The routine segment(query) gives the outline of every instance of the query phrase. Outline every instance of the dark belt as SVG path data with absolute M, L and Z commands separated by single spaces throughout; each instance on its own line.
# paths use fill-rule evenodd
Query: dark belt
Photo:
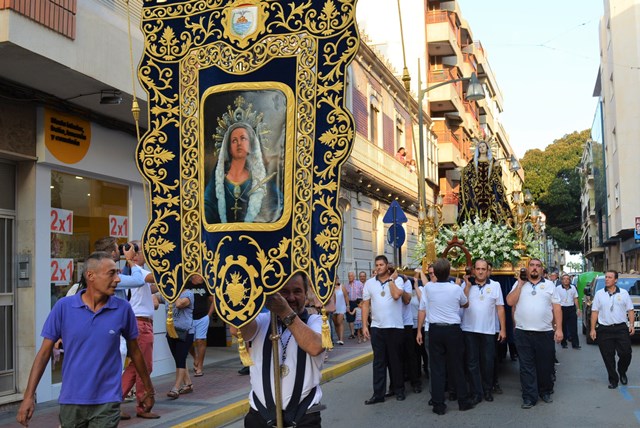
M 153 319 L 149 317 L 140 316 L 136 316 L 136 319 L 139 320 L 147 322 L 151 324 L 153 324 Z
M 458 326 L 461 324 L 457 324 L 441 323 L 429 323 L 430 326 L 447 327 L 454 326 Z
M 624 321 L 623 323 L 619 323 L 610 325 L 605 325 L 598 323 L 599 327 L 609 328 L 614 327 L 619 327 L 623 326 L 627 327 L 627 325 Z

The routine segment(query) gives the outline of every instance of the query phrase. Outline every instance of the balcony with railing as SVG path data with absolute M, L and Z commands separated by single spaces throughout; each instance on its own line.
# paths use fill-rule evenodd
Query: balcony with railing
M 370 191 L 374 192 L 376 188 L 381 188 L 380 192 L 391 192 L 397 194 L 403 194 L 408 198 L 417 199 L 417 176 L 415 172 L 412 172 L 394 157 L 359 134 L 357 134 L 354 143 L 352 151 L 347 163 L 360 174 L 358 180 L 362 179 L 360 188 L 369 186 Z
M 447 84 L 432 90 L 427 93 L 431 112 L 437 116 L 440 113 L 455 111 L 462 113 L 464 112 L 463 99 L 463 86 L 462 82 L 454 82 L 456 83 Z M 431 70 L 428 75 L 428 86 L 432 86 L 440 83 L 460 78 L 456 67 Z
M 433 131 L 437 137 L 438 141 L 438 162 L 439 168 L 450 169 L 464 166 L 466 163 L 462 151 L 462 141 L 458 135 L 446 126 L 445 121 L 440 120 L 438 121 L 434 121 Z
M 461 56 L 461 49 L 459 44 L 460 30 L 457 20 L 456 12 L 444 10 L 432 10 L 427 12 L 427 39 L 429 55 L 438 56 L 450 56 L 452 55 Z

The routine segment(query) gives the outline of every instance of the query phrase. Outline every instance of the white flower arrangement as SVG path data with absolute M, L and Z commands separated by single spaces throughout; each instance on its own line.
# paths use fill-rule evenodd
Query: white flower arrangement
M 436 253 L 441 255 L 454 234 L 462 240 L 474 259 L 482 258 L 491 262 L 495 268 L 500 268 L 507 262 L 515 265 L 523 255 L 519 250 L 514 249 L 517 239 L 516 232 L 505 224 L 491 222 L 490 218 L 484 221 L 475 216 L 474 221 L 466 220 L 455 233 L 452 228 L 446 227 L 441 228 L 436 238 Z M 535 240 L 532 231 L 525 231 L 522 238 L 527 247 L 526 254 L 531 257 L 540 257 L 541 252 Z M 459 251 L 451 251 L 449 257 L 454 267 L 463 266 L 466 262 L 465 255 Z M 416 246 L 412 257 L 416 262 L 420 262 L 425 253 L 425 243 L 419 242 Z

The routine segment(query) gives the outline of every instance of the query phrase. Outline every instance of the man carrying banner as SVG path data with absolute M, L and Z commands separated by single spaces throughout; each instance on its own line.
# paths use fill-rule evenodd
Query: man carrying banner
M 319 387 L 323 362 L 323 351 L 321 334 L 322 320 L 321 315 L 309 315 L 304 308 L 309 284 L 307 276 L 299 272 L 294 274 L 279 292 L 267 298 L 266 307 L 278 316 L 280 370 L 284 426 L 321 427 L 320 402 L 323 393 Z M 251 381 L 250 404 L 250 411 L 245 417 L 245 428 L 270 427 L 276 424 L 275 408 L 271 334 L 269 313 L 261 313 L 250 323 L 240 328 L 243 338 L 253 343 L 249 351 L 254 364 L 250 368 Z M 232 327 L 231 331 L 235 336 L 237 329 Z

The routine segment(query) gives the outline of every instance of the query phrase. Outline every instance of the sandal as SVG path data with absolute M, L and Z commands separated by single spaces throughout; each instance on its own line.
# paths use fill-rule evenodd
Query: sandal
M 178 398 L 181 391 L 174 388 L 167 393 L 167 395 L 170 399 L 174 400 Z
M 191 384 L 186 385 L 186 384 L 180 388 L 178 392 L 180 395 L 185 394 L 187 394 L 193 392 L 193 385 Z
M 203 371 L 201 370 L 199 371 L 194 369 L 194 375 L 195 377 L 199 377 L 203 376 Z

